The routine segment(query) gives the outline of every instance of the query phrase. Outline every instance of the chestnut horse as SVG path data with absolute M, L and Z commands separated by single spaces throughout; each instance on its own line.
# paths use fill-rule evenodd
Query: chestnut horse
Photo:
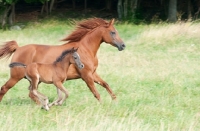
M 26 78 L 28 79 L 31 84 L 30 90 L 39 100 L 42 105 L 43 108 L 47 110 L 49 110 L 49 106 L 50 107 L 54 105 L 62 105 L 62 104 L 66 99 L 68 97 L 68 93 L 64 86 L 63 87 L 63 82 L 66 80 L 67 76 L 67 74 L 66 74 L 70 65 L 70 64 L 74 64 L 80 69 L 82 69 L 84 66 L 81 62 L 79 54 L 76 51 L 78 50 L 73 48 L 69 50 L 66 50 L 59 56 L 55 62 L 51 64 L 37 63 L 32 63 L 28 65 L 24 65 L 23 63 L 14 62 L 9 65 L 10 68 L 22 67 L 26 69 L 25 74 Z M 43 82 L 47 84 L 53 84 L 57 87 L 58 99 L 48 105 L 49 102 L 48 97 L 37 91 L 39 82 Z M 61 91 L 65 94 L 65 97 L 63 99 L 62 96 Z
M 95 87 L 95 83 L 96 83 L 104 87 L 114 100 L 116 96 L 113 92 L 108 84 L 98 75 L 96 71 L 98 64 L 97 52 L 100 46 L 103 42 L 107 43 L 115 47 L 120 51 L 125 50 L 125 45 L 114 26 L 114 18 L 108 22 L 100 18 L 92 18 L 90 19 L 84 20 L 78 23 L 75 30 L 68 36 L 61 41 L 67 41 L 67 43 L 60 45 L 53 46 L 49 45 L 45 45 L 31 44 L 20 47 L 18 45 L 15 41 L 10 41 L 5 43 L 0 49 L 0 58 L 9 57 L 13 54 L 11 62 L 19 62 L 23 63 L 27 65 L 34 62 L 45 63 L 52 63 L 58 56 L 61 52 L 65 50 L 73 47 L 78 48 L 78 52 L 85 67 L 81 70 L 72 64 L 71 64 L 67 73 L 67 80 L 82 78 L 85 82 L 95 97 L 100 101 L 100 95 Z M 10 68 L 10 77 L 8 81 L 1 87 L 0 94 L 0 102 L 3 97 L 9 89 L 13 87 L 18 81 L 25 77 L 25 69 L 21 68 Z M 30 91 L 29 96 L 35 101 L 36 101 L 35 97 Z

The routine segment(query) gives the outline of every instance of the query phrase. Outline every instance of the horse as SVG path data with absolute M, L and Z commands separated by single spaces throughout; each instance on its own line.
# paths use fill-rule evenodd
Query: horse
M 39 100 L 42 105 L 43 108 L 47 110 L 49 110 L 49 106 L 50 107 L 54 105 L 62 105 L 68 96 L 68 92 L 67 91 L 63 85 L 63 82 L 66 80 L 67 76 L 66 72 L 67 72 L 70 65 L 70 64 L 74 64 L 80 69 L 82 69 L 84 66 L 81 62 L 79 54 L 77 53 L 77 49 L 71 48 L 73 49 L 63 51 L 61 55 L 56 59 L 56 61 L 51 64 L 37 63 L 32 63 L 28 65 L 22 64 L 24 63 L 14 62 L 9 65 L 10 68 L 23 67 L 25 68 L 25 76 L 29 81 L 31 84 L 30 90 Z M 48 97 L 37 91 L 39 82 L 43 82 L 47 84 L 53 84 L 57 87 L 58 99 L 51 103 L 52 104 L 48 104 L 49 102 Z M 62 91 L 65 95 L 65 97 L 63 99 L 62 96 Z
M 3 44 L 0 49 L 0 58 L 8 58 L 12 55 L 11 62 L 19 62 L 23 63 L 27 65 L 34 62 L 47 63 L 52 63 L 55 58 L 58 57 L 58 53 L 64 51 L 62 50 L 68 49 L 72 47 L 79 48 L 77 52 L 78 52 L 81 57 L 82 63 L 84 64 L 84 68 L 81 70 L 72 64 L 71 64 L 67 73 L 67 80 L 79 79 L 80 78 L 85 82 L 94 96 L 98 101 L 101 101 L 100 95 L 96 88 L 95 83 L 100 85 L 105 88 L 114 101 L 116 99 L 116 95 L 113 92 L 108 83 L 101 78 L 96 71 L 98 64 L 97 52 L 100 47 L 101 43 L 107 43 L 115 47 L 120 51 L 124 50 L 126 46 L 122 39 L 120 37 L 118 32 L 114 26 L 115 19 L 111 19 L 109 22 L 103 19 L 99 18 L 89 18 L 91 19 L 86 19 L 76 23 L 76 29 L 70 34 L 65 38 L 60 41 L 67 42 L 63 44 L 51 46 L 52 45 L 43 45 L 33 44 L 25 45 L 20 47 L 16 41 L 8 41 Z M 0 100 L 1 102 L 3 97 L 7 92 L 7 91 L 15 85 L 19 81 L 25 76 L 25 69 L 21 68 L 10 68 L 10 77 L 8 81 L 1 87 L 0 94 Z M 37 101 L 34 96 L 30 91 L 29 96 L 32 100 Z

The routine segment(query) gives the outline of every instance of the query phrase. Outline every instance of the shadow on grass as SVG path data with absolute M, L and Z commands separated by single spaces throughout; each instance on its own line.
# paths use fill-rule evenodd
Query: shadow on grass
M 3 105 L 28 105 L 35 104 L 31 99 L 27 97 L 28 98 L 21 98 L 13 99 L 15 98 L 7 99 L 2 100 L 0 104 Z

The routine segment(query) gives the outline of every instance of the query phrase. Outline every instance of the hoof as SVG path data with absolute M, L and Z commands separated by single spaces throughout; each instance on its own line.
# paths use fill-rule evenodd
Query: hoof
M 45 109 L 47 112 L 49 110 L 49 106 L 42 106 L 41 109 Z
M 116 100 L 117 98 L 114 94 L 112 97 L 112 100 Z
M 48 106 L 49 108 L 53 106 L 54 104 L 55 103 L 52 103 L 48 104 Z

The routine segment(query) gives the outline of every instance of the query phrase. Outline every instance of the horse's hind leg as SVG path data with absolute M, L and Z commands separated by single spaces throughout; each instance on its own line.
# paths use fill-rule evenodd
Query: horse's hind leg
M 49 102 L 48 97 L 37 91 L 38 96 L 41 98 L 42 98 L 43 104 L 43 108 L 47 110 L 49 110 L 49 105 L 48 107 Z
M 29 97 L 37 104 L 39 105 L 40 103 L 41 105 L 40 101 L 37 96 L 34 95 L 33 92 L 30 91 L 29 93 Z
M 41 99 L 45 108 L 46 109 L 48 105 L 49 101 L 48 97 L 41 93 L 37 90 L 36 89 L 37 93 L 37 97 L 38 96 L 41 98 L 43 99 Z M 39 84 L 38 83 L 38 85 L 39 85 Z M 34 94 L 33 93 L 33 95 L 34 95 Z
M 41 105 L 40 101 L 37 96 L 35 96 L 31 90 L 32 90 L 31 82 L 29 81 L 30 84 L 28 88 L 30 91 L 29 92 L 29 96 L 35 103 L 39 105 L 40 103 Z M 40 81 L 38 84 L 39 86 Z
M 42 107 L 46 110 L 49 110 L 48 102 L 49 103 L 48 97 L 47 97 L 41 93 L 36 90 L 37 89 L 32 89 L 31 91 L 35 96 L 39 98 L 40 102 L 42 103 Z
M 104 87 L 104 89 L 105 87 L 108 93 L 109 93 L 113 100 L 116 99 L 116 96 L 113 92 L 110 87 L 105 81 L 101 79 L 99 75 L 95 72 L 93 75 L 94 77 L 94 82 Z
M 11 75 L 9 80 L 1 87 L 0 94 L 0 101 L 1 101 L 3 97 L 7 92 L 9 89 L 10 89 L 19 81 L 24 77 L 24 71 L 26 71 L 22 68 L 11 68 L 10 71 L 10 75 Z
M 48 103 L 49 102 L 48 97 L 47 97 L 41 93 L 37 91 L 37 89 L 39 81 L 39 75 L 37 74 L 29 74 L 29 78 L 31 79 L 31 88 L 30 92 L 34 94 L 32 95 L 35 95 L 41 103 L 44 109 L 49 110 Z
M 15 78 L 12 78 L 12 77 L 1 87 L 0 94 L 0 101 L 1 101 L 3 97 L 7 92 L 7 91 L 13 87 L 19 80 L 22 80 L 18 78 L 19 79 Z

